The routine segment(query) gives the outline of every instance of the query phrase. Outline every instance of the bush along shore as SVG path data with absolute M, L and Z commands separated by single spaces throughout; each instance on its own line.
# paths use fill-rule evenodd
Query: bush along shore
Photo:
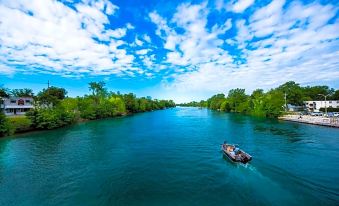
M 35 130 L 47 130 L 61 127 L 78 122 L 126 115 L 136 113 L 175 107 L 175 103 L 171 100 L 159 100 L 146 97 L 137 98 L 135 94 L 131 93 L 127 94 L 122 94 L 109 91 L 105 88 L 105 82 L 91 82 L 89 84 L 90 94 L 80 97 L 72 98 L 67 96 L 67 92 L 64 88 L 52 87 L 43 90 L 36 95 L 34 95 L 31 89 L 18 89 L 10 91 L 10 89 L 0 88 L 0 97 L 8 97 L 12 96 L 21 97 L 34 97 L 34 108 L 27 112 L 26 112 L 25 116 L 16 116 L 6 117 L 3 112 L 0 112 L 0 136 L 5 136 L 12 135 L 16 133 L 25 132 Z
M 286 96 L 286 103 L 297 106 L 302 106 L 304 101 L 309 101 L 313 100 L 320 101 L 325 99 L 320 94 L 329 96 L 327 100 L 339 100 L 339 90 L 335 90 L 326 86 L 309 86 L 303 87 L 292 81 L 290 81 L 283 84 L 278 87 L 265 92 L 261 89 L 254 90 L 251 95 L 247 95 L 244 89 L 237 88 L 229 91 L 227 96 L 224 94 L 217 94 L 206 100 L 202 100 L 199 102 L 193 102 L 178 104 L 178 106 L 182 106 L 205 107 L 214 110 L 247 114 L 256 116 L 277 118 L 285 113 L 285 94 Z

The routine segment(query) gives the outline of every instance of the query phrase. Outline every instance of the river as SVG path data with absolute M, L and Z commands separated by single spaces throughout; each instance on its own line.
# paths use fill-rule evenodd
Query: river
M 339 201 L 339 129 L 274 120 L 256 118 L 242 115 L 230 114 L 195 108 L 174 108 L 125 117 L 87 122 L 55 130 L 29 133 L 0 139 L 0 205 L 115 205 L 148 205 L 219 205 L 336 205 Z M 230 162 L 220 151 L 220 145 L 224 140 L 239 144 L 241 148 L 253 156 L 252 162 L 245 166 Z

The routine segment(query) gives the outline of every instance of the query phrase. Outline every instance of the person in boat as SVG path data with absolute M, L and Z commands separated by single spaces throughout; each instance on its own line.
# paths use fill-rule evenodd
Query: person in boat
M 233 150 L 232 146 L 226 145 L 226 151 L 228 152 L 232 152 Z
M 236 155 L 234 151 L 231 151 L 230 154 L 232 157 L 235 157 Z
M 233 157 L 235 157 L 236 153 L 235 155 L 234 148 L 235 150 L 234 146 L 227 146 L 227 152 Z
M 241 153 L 241 152 L 239 148 L 237 147 L 235 147 L 234 151 L 236 155 L 242 154 Z

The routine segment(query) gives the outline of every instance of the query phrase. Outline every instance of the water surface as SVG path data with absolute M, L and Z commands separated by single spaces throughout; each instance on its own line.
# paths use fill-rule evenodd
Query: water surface
M 223 113 L 194 108 L 177 108 L 134 115 L 134 116 L 88 122 L 65 128 L 49 131 L 30 133 L 0 140 L 0 205 L 170 205 L 324 205 L 336 205 L 339 201 L 339 129 L 256 118 L 247 116 Z M 243 166 L 231 162 L 220 153 L 220 145 L 224 140 L 238 144 L 254 157 L 250 165 Z

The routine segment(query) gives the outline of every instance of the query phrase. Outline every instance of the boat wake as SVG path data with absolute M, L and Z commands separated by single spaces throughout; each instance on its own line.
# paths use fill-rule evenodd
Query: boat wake
M 248 163 L 246 164 L 239 164 L 239 166 L 246 169 L 250 171 L 256 175 L 258 175 L 262 177 L 264 176 L 257 170 L 257 168 L 252 164 L 248 164 Z

